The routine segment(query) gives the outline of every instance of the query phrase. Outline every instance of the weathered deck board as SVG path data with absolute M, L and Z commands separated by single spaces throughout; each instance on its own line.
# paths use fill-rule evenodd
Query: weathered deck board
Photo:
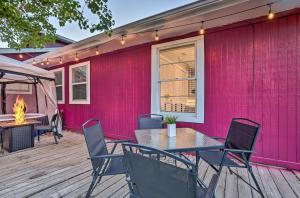
M 47 197 L 63 197 L 67 198 L 80 197 L 84 197 L 91 181 L 91 166 L 89 160 L 87 160 L 87 152 L 83 137 L 82 135 L 74 133 L 66 132 L 58 145 L 54 145 L 52 136 L 42 136 L 41 141 L 36 143 L 36 147 L 13 153 L 0 153 L 0 169 L 1 173 L 0 182 L 0 198 L 5 197 L 30 197 L 34 198 Z M 279 169 L 260 166 L 254 166 L 253 170 L 264 192 L 267 197 L 300 197 L 300 173 L 296 171 L 291 171 L 283 169 Z M 223 198 L 246 197 L 259 197 L 258 193 L 251 189 L 234 175 L 224 168 L 219 181 L 216 191 L 216 195 Z M 104 177 L 96 188 L 93 193 L 93 197 L 108 197 L 113 198 L 128 197 L 128 188 L 123 174 L 110 177 Z M 201 161 L 199 169 L 199 174 L 207 185 L 214 172 L 205 162 Z M 247 181 L 252 181 L 246 171 L 234 169 L 235 171 L 240 173 Z M 121 151 L 119 146 L 117 151 Z

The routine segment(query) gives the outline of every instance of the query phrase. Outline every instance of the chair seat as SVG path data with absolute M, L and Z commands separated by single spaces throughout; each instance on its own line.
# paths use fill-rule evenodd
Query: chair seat
M 105 175 L 110 175 L 125 174 L 126 172 L 126 170 L 124 166 L 124 157 L 117 157 L 119 158 L 115 158 L 111 159 L 111 160 L 106 171 L 102 174 Z
M 223 152 L 221 151 L 202 151 L 204 152 L 199 152 L 200 158 L 201 158 L 209 164 L 211 164 L 209 165 L 219 166 L 223 157 Z M 224 159 L 223 166 L 236 167 L 244 167 L 235 162 L 226 155 Z
M 51 131 L 51 126 L 49 125 L 39 125 L 35 127 L 35 130 L 44 131 Z

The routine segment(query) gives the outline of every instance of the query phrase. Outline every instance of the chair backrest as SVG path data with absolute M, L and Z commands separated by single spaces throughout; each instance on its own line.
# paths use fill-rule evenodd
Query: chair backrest
M 132 187 L 133 193 L 136 197 L 151 198 L 155 197 L 156 198 L 181 197 L 192 198 L 196 197 L 197 178 L 195 173 L 196 165 L 186 160 L 169 153 L 148 147 L 144 146 L 126 143 L 122 145 L 124 154 L 127 171 L 130 177 L 130 183 Z M 166 156 L 171 159 L 177 159 L 177 165 L 181 162 L 184 168 L 178 167 L 173 164 L 168 163 L 160 161 L 163 158 L 153 158 L 147 155 L 143 156 L 139 151 L 142 149 L 150 150 L 151 153 L 155 153 L 157 155 Z M 169 160 L 173 162 L 173 160 Z
M 93 168 L 95 172 L 97 168 L 101 168 L 103 165 L 105 161 L 104 159 L 92 159 L 92 157 L 97 156 L 106 155 L 109 153 L 108 152 L 102 128 L 99 120 L 95 119 L 90 119 L 82 125 L 82 128 L 84 135 L 87 147 Z
M 162 115 L 154 114 L 143 114 L 138 116 L 138 129 L 158 129 L 162 128 L 163 117 Z
M 233 118 L 228 133 L 225 144 L 225 148 L 234 149 L 238 149 L 250 151 L 253 151 L 256 140 L 259 133 L 260 128 L 260 124 L 257 123 L 251 120 L 243 118 Z M 248 162 L 251 156 L 251 153 L 246 153 L 245 156 Z M 240 158 L 244 161 L 242 154 L 233 154 L 236 156 Z

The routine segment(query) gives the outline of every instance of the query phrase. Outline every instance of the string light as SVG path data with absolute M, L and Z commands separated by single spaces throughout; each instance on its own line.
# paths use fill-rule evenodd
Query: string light
M 121 44 L 124 45 L 125 44 L 124 35 L 122 35 L 121 38 Z
M 205 30 L 203 26 L 204 26 L 204 21 L 202 21 L 201 24 L 200 35 L 204 35 L 205 34 Z
M 158 41 L 159 40 L 158 31 L 159 30 L 155 30 L 155 40 Z
M 274 19 L 275 15 L 272 11 L 272 4 L 268 4 L 269 8 L 269 10 L 268 17 L 266 17 L 270 20 Z
M 61 65 L 63 63 L 62 58 L 61 56 L 59 62 Z
M 19 54 L 19 58 L 22 59 L 23 57 L 23 55 L 21 54 Z
M 46 64 L 49 65 L 49 61 L 47 57 Z
M 96 55 L 99 55 L 100 53 L 98 47 L 96 47 Z
M 44 62 L 41 62 L 41 65 L 44 66 Z
M 76 52 L 75 59 L 76 62 L 80 60 L 79 59 L 77 54 Z
M 184 24 L 177 25 L 166 27 L 159 29 L 155 30 L 155 40 L 157 41 L 160 39 L 158 33 L 158 31 L 172 29 L 189 26 L 199 24 L 201 24 L 201 27 L 199 31 L 200 35 L 204 35 L 206 32 L 206 30 L 204 28 L 204 23 L 221 19 L 239 14 L 247 12 L 258 9 L 264 7 L 268 6 L 269 7 L 269 11 L 267 17 L 268 20 L 271 20 L 275 18 L 275 14 L 272 10 L 272 5 L 276 3 L 278 1 L 275 1 L 270 3 L 246 9 L 232 13 L 226 14 L 224 15 L 211 18 L 205 20 L 192 22 Z M 125 37 L 129 35 L 135 35 L 143 33 L 148 33 L 152 32 L 153 34 L 153 30 L 144 30 L 146 31 L 141 31 L 133 32 L 129 34 L 124 35 L 121 35 L 121 44 L 124 45 L 125 43 Z M 99 56 L 100 52 L 97 45 L 95 54 Z M 79 61 L 78 54 L 76 51 L 75 60 L 75 61 Z M 19 54 L 19 57 L 21 58 L 24 56 L 21 54 Z M 111 40 L 104 43 L 102 44 L 105 44 L 111 41 Z M 86 49 L 89 50 L 91 50 L 91 48 Z M 44 65 L 44 63 L 40 63 L 43 65 Z
M 35 59 L 33 59 L 33 65 L 37 64 L 36 63 Z

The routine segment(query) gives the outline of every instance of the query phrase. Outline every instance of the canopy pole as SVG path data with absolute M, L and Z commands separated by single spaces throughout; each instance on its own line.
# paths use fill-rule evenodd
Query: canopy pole
M 35 84 L 34 82 L 35 93 L 36 107 L 36 112 L 39 113 L 39 108 L 38 101 L 37 88 L 37 80 L 36 79 L 34 80 Z
M 5 92 L 6 88 L 6 83 L 2 83 L 1 90 L 1 102 L 2 110 L 2 114 L 6 114 L 7 113 L 6 110 L 6 90 Z

